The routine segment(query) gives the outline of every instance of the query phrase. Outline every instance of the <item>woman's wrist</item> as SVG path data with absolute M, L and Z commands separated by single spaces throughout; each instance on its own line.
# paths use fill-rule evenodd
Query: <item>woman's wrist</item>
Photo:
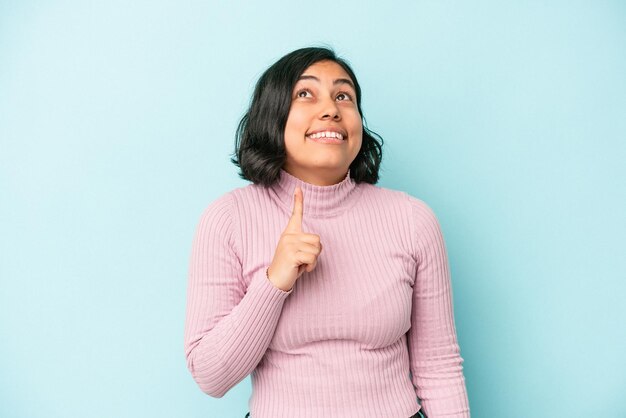
M 269 267 L 267 267 L 266 270 L 266 276 L 267 280 L 269 280 L 272 285 L 285 292 L 288 292 L 292 289 L 286 289 L 279 285 L 274 282 L 269 276 Z

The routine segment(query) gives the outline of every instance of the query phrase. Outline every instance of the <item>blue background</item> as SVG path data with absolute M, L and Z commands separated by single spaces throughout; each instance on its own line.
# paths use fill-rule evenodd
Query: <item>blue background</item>
M 248 3 L 140 1 L 0 1 L 0 417 L 243 417 L 251 391 L 249 377 L 218 400 L 201 393 L 185 366 L 183 339 L 188 264 L 193 234 L 201 212 L 214 199 L 233 188 L 246 185 L 229 159 L 234 145 L 234 132 L 260 73 L 281 56 L 301 46 L 330 45 L 353 65 L 363 89 L 363 106 L 368 126 L 386 139 L 380 186 L 406 191 L 426 201 L 438 215 L 449 251 L 457 328 L 473 417 L 626 417 L 626 276 L 624 236 L 626 232 L 626 3 L 618 1 L 471 1 L 412 1 L 382 2 L 340 1 Z

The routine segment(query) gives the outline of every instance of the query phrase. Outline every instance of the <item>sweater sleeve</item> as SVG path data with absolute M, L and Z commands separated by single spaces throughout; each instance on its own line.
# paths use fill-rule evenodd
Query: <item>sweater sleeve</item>
M 412 303 L 411 326 L 407 339 L 409 351 L 412 380 L 424 412 L 429 418 L 450 417 L 465 418 L 470 417 L 469 404 L 463 372 L 463 360 L 457 340 L 453 309 L 453 302 L 450 273 L 445 243 L 437 217 L 429 206 L 421 200 L 411 197 L 413 227 L 413 241 L 417 264 Z
M 209 205 L 201 215 L 193 241 L 188 274 L 187 301 L 184 344 L 187 367 L 201 390 L 211 396 L 219 398 L 253 371 L 264 355 L 272 339 L 285 300 L 292 291 L 284 291 L 273 285 L 266 277 L 264 268 L 254 274 L 247 289 L 244 284 L 241 258 L 236 250 L 240 235 L 237 230 L 236 216 L 237 208 L 235 197 L 232 192 L 224 195 Z

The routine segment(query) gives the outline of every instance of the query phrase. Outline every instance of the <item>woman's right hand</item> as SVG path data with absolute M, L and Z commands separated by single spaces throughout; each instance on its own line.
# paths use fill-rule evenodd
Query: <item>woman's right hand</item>
M 304 271 L 310 272 L 315 269 L 317 262 L 317 258 L 322 250 L 322 246 L 319 235 L 304 233 L 302 229 L 303 207 L 303 194 L 300 187 L 296 187 L 294 195 L 294 203 L 292 215 L 285 229 L 281 235 L 270 266 L 267 273 L 270 281 L 277 287 L 284 291 L 289 291 Z

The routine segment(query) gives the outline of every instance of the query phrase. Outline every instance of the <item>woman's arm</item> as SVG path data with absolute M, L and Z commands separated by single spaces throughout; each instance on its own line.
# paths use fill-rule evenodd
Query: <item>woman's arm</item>
M 438 221 L 432 209 L 424 202 L 410 196 L 414 229 L 413 233 L 417 266 L 413 293 L 412 324 L 408 334 L 408 343 L 412 380 L 425 413 L 429 418 L 448 417 L 470 417 L 469 406 L 462 366 L 463 361 L 457 340 L 453 309 L 453 302 L 449 267 L 443 235 Z
M 203 392 L 215 397 L 222 397 L 226 392 L 252 372 L 264 355 L 274 333 L 285 299 L 292 291 L 284 291 L 276 287 L 267 279 L 264 268 L 254 275 L 247 290 L 243 282 L 241 261 L 236 250 L 240 237 L 235 221 L 237 210 L 235 198 L 231 193 L 227 193 L 209 205 L 201 216 L 193 242 L 189 268 L 184 346 L 188 369 Z

